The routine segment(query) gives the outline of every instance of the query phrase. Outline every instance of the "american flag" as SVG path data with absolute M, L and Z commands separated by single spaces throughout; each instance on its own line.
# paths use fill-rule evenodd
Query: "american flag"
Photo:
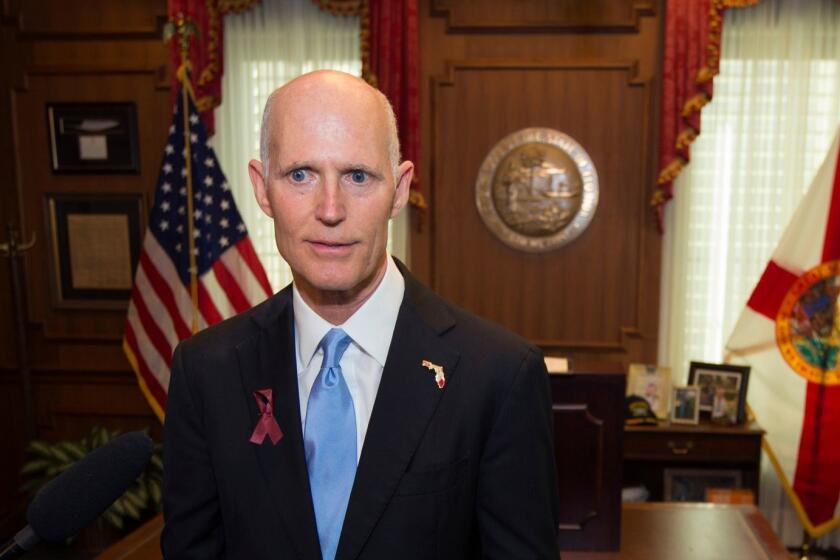
M 245 225 L 236 207 L 229 187 L 196 109 L 192 96 L 188 96 L 188 116 L 192 185 L 192 216 L 189 212 L 183 102 L 176 104 L 163 159 L 128 311 L 123 342 L 124 351 L 138 378 L 140 386 L 159 418 L 163 419 L 170 374 L 171 357 L 177 342 L 191 336 L 194 314 L 191 292 L 188 218 L 192 220 L 195 262 L 197 270 L 197 303 L 196 326 L 200 329 L 243 311 L 260 302 L 272 293 L 270 284 L 251 242 Z

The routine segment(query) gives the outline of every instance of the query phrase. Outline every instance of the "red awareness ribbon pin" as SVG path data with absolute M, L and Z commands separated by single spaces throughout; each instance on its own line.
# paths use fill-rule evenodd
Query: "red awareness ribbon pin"
M 275 445 L 282 439 L 283 434 L 273 414 L 273 402 L 272 389 L 267 388 L 254 391 L 253 394 L 260 412 L 260 417 L 249 441 L 260 446 L 268 435 L 273 445 Z

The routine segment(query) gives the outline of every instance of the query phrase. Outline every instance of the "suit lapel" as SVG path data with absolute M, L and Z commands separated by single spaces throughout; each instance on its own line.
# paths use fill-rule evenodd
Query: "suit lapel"
M 274 446 L 268 438 L 261 445 L 253 447 L 274 506 L 285 524 L 288 534 L 300 558 L 320 558 L 320 549 L 311 499 L 302 438 L 298 389 L 291 290 L 287 289 L 274 296 L 267 306 L 253 315 L 253 319 L 262 327 L 258 335 L 247 340 L 237 346 L 237 350 L 245 394 L 253 428 L 257 423 L 259 413 L 253 393 L 259 389 L 272 388 L 274 413 L 284 437 Z M 241 437 L 251 437 L 249 432 Z
M 454 324 L 450 314 L 423 288 L 400 266 L 401 271 L 406 281 L 406 292 L 398 317 L 367 432 L 336 556 L 340 560 L 349 560 L 357 557 L 390 500 L 408 466 L 444 391 L 436 385 L 434 372 L 422 365 L 423 359 L 442 366 L 448 381 L 454 373 L 459 356 L 445 345 L 438 335 Z

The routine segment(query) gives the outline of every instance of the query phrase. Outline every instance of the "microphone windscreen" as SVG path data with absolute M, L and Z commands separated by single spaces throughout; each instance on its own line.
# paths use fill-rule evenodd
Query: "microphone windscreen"
M 129 488 L 147 466 L 153 450 L 152 440 L 142 432 L 132 432 L 121 435 L 105 445 L 96 449 L 59 475 L 40 490 L 27 509 L 27 521 L 38 536 L 44 541 L 61 541 L 77 534 L 100 515 Z

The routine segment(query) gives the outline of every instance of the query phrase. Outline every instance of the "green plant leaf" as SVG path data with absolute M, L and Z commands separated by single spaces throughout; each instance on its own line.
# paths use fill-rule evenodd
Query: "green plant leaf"
M 130 500 L 122 500 L 126 511 L 128 515 L 132 518 L 136 520 L 140 518 L 140 510 L 132 504 Z
M 95 427 L 91 430 L 90 437 L 90 444 L 91 450 L 97 449 L 107 442 L 107 438 L 106 429 L 99 427 Z
M 64 441 L 57 444 L 59 446 L 75 461 L 81 460 L 87 453 L 80 443 L 68 441 Z
M 163 469 L 163 462 L 161 457 L 157 455 L 152 455 L 151 459 L 150 460 L 150 465 L 162 471 Z
M 27 451 L 40 455 L 46 458 L 52 458 L 52 454 L 50 450 L 50 444 L 42 440 L 33 440 L 29 442 L 27 447 Z
M 137 487 L 137 492 L 138 496 L 143 502 L 143 507 L 147 507 L 150 497 L 148 486 L 148 481 L 147 481 Z
M 51 465 L 50 461 L 46 459 L 34 459 L 24 464 L 20 472 L 21 475 L 31 475 L 39 472 L 44 471 Z
M 113 502 L 109 509 L 113 511 L 116 514 L 120 516 L 126 516 L 126 510 L 122 502 L 121 497 Z
M 109 508 L 103 514 L 103 518 L 110 524 L 114 527 L 119 530 L 123 530 L 124 524 L 122 518 Z
M 144 488 L 141 494 L 140 488 L 126 491 L 123 497 L 124 500 L 132 505 L 137 508 L 141 510 L 146 508 L 148 503 L 148 493 L 145 492 Z
M 162 493 L 160 484 L 155 481 L 150 481 L 149 486 L 149 491 L 153 504 L 157 507 L 162 501 Z
M 65 464 L 71 460 L 69 455 L 58 445 L 53 445 L 50 449 L 51 454 L 59 461 L 63 464 Z
M 99 448 L 107 442 L 107 432 L 103 429 L 99 429 L 94 437 L 94 449 Z

